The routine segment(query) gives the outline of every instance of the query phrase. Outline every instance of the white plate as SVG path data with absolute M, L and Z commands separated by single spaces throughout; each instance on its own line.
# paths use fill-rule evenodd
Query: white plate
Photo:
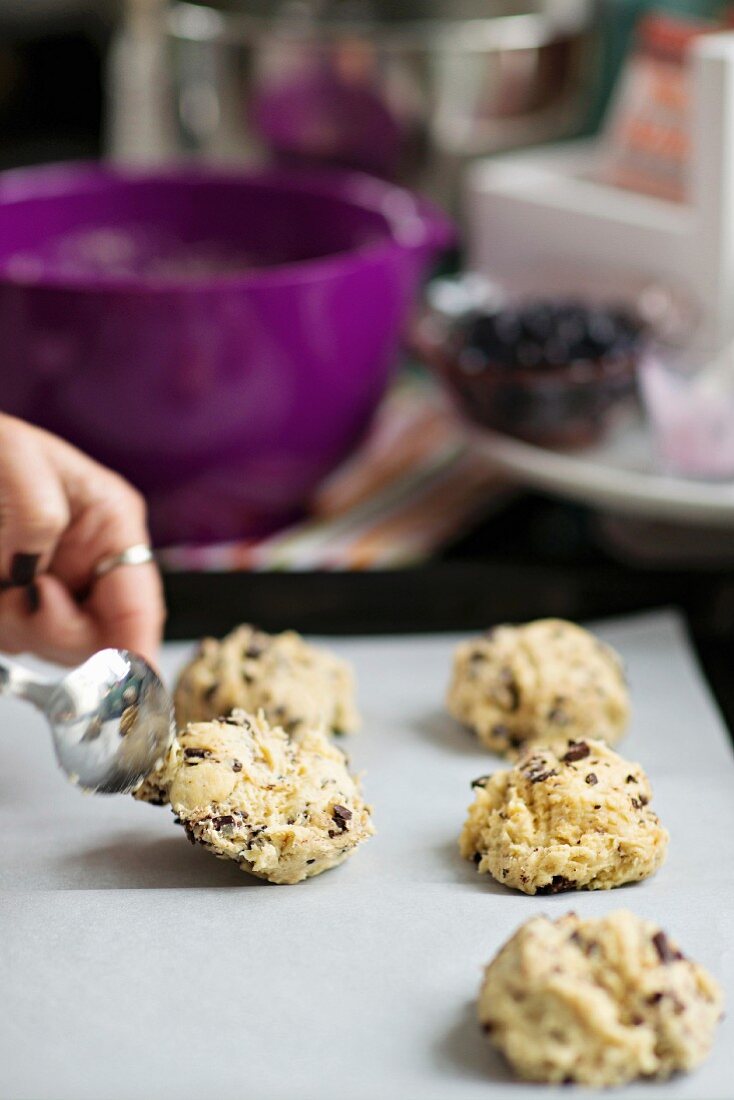
M 664 475 L 656 471 L 651 437 L 640 417 L 631 417 L 600 445 L 575 453 L 557 452 L 471 425 L 472 433 L 478 447 L 500 468 L 524 484 L 604 510 L 681 524 L 734 529 L 734 482 L 705 482 Z

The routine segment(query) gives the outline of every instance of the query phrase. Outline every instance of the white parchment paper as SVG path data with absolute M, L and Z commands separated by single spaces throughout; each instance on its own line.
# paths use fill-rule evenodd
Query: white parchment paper
M 26 706 L 1 701 L 0 837 L 0 1096 L 5 1100 L 122 1100 L 172 1097 L 178 1100 L 463 1100 L 585 1093 L 516 1084 L 476 1028 L 473 1003 L 483 966 L 519 923 L 536 913 L 598 915 L 623 906 L 661 923 L 728 988 L 729 1008 L 712 1057 L 698 1072 L 663 1085 L 640 1084 L 623 1090 L 624 1097 L 730 1099 L 733 1095 L 734 763 L 729 740 L 675 615 L 660 614 L 603 625 L 598 632 L 620 649 L 628 665 L 634 702 L 634 720 L 621 752 L 645 765 L 654 785 L 654 806 L 673 835 L 667 864 L 651 881 L 613 891 L 530 898 L 502 888 L 459 858 L 456 843 L 475 776 L 503 766 L 444 715 L 443 698 L 455 636 L 330 641 L 330 645 L 356 664 L 365 729 L 347 744 L 374 808 L 379 834 L 341 868 L 293 888 L 262 884 L 189 844 L 169 812 L 122 797 L 83 796 L 60 778 L 41 719 Z M 165 667 L 172 674 L 187 649 L 171 645 Z

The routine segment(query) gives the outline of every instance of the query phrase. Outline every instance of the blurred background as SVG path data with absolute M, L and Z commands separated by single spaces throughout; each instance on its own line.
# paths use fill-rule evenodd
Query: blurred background
M 324 630 L 437 628 L 549 613 L 580 617 L 673 603 L 683 607 L 710 660 L 726 661 L 734 604 L 734 308 L 734 126 L 726 106 L 734 62 L 728 8 L 713 0 L 403 0 L 0 0 L 0 320 L 4 408 L 53 429 L 119 470 L 144 489 L 168 588 L 173 636 L 223 630 L 238 618 Z

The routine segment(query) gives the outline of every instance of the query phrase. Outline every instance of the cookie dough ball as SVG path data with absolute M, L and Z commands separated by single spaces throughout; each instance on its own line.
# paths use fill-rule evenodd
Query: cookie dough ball
M 461 854 L 500 882 L 529 894 L 545 894 L 577 889 L 604 889 L 647 878 L 662 865 L 667 852 L 668 834 L 650 808 L 651 788 L 642 768 L 621 758 L 602 741 L 569 741 L 562 747 L 526 751 L 514 768 L 475 780 L 476 795 L 460 837 Z
M 500 1050 L 520 1076 L 531 1081 L 579 1083 L 590 1086 L 620 1086 L 639 1077 L 667 1078 L 677 1071 L 691 1069 L 707 1057 L 722 1008 L 721 990 L 705 970 L 683 956 L 676 945 L 659 927 L 624 910 L 598 919 L 582 920 L 572 913 L 553 922 L 542 915 L 523 924 L 486 968 L 478 1006 L 479 1019 L 492 1044 Z
M 334 733 L 351 732 L 359 726 L 359 718 L 355 708 L 353 675 L 349 665 L 328 652 L 309 646 L 297 633 L 287 632 L 273 636 L 243 624 L 220 641 L 210 638 L 204 640 L 192 661 L 183 669 L 176 686 L 174 698 L 178 727 L 194 721 L 206 721 L 228 714 L 237 707 L 254 714 L 262 710 L 269 721 L 293 733 L 300 729 L 323 725 Z
M 158 761 L 150 773 L 131 792 L 134 798 L 158 806 L 163 806 L 169 804 L 169 793 L 173 778 L 181 764 L 182 758 L 182 750 L 178 736 L 174 738 L 167 754 Z
M 302 732 L 295 741 L 279 728 L 270 726 L 262 713 L 257 718 L 237 710 L 225 719 L 191 724 L 178 734 L 176 745 L 155 778 L 145 782 L 151 792 L 163 791 L 192 842 L 202 844 L 218 858 L 235 860 L 244 871 L 278 884 L 296 883 L 339 864 L 373 833 L 369 807 L 364 802 L 357 782 L 348 772 L 345 754 L 320 730 Z
M 481 741 L 494 751 L 513 757 L 526 743 L 548 743 L 560 737 L 579 739 L 590 736 L 614 743 L 623 735 L 628 721 L 629 703 L 621 662 L 615 652 L 584 629 L 564 620 L 549 619 L 518 626 L 503 625 L 461 645 L 456 652 L 447 701 L 450 714 L 475 732 Z

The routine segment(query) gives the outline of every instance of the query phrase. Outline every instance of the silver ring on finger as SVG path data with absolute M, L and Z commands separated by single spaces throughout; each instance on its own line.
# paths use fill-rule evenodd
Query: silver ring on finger
M 97 564 L 94 569 L 94 574 L 97 579 L 117 568 L 123 566 L 134 566 L 147 564 L 154 561 L 154 554 L 150 546 L 144 543 L 140 543 L 131 546 L 115 554 L 104 557 Z

